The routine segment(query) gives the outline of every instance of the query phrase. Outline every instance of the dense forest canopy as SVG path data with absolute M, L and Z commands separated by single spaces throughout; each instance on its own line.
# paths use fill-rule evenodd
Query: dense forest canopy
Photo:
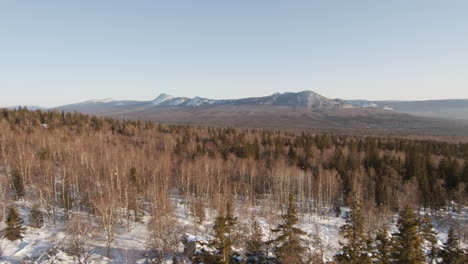
M 253 201 L 262 195 L 271 195 L 276 199 L 284 199 L 289 192 L 299 193 L 299 200 L 313 201 L 330 205 L 352 193 L 357 193 L 365 200 L 379 207 L 385 207 L 397 211 L 403 203 L 411 201 L 418 207 L 442 208 L 451 200 L 461 204 L 466 203 L 468 178 L 468 143 L 451 143 L 429 140 L 411 140 L 395 138 L 357 137 L 329 134 L 298 133 L 227 128 L 202 128 L 157 124 L 148 122 L 126 121 L 95 117 L 74 113 L 33 111 L 21 110 L 2 110 L 0 117 L 1 147 L 0 152 L 2 171 L 11 174 L 13 179 L 23 186 L 32 188 L 31 195 L 39 191 L 42 195 L 41 199 L 47 199 L 48 192 L 56 190 L 58 186 L 48 186 L 60 184 L 63 190 L 74 189 L 73 194 L 81 197 L 70 201 L 70 206 L 81 206 L 82 198 L 109 191 L 120 194 L 126 186 L 134 186 L 146 196 L 150 188 L 176 190 L 181 196 L 194 195 L 210 198 L 218 198 L 232 193 Z M 13 187 L 12 195 L 21 196 L 26 192 Z M 88 187 L 102 188 L 99 193 Z

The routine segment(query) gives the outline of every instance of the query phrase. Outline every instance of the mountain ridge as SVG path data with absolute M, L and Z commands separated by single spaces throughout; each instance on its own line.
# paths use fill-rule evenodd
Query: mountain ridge
M 346 100 L 346 102 L 358 107 L 386 109 L 408 114 L 419 116 L 461 120 L 468 120 L 468 99 L 441 99 L 439 100 L 429 100 L 407 101 L 384 100 L 380 101 L 358 100 Z
M 94 99 L 76 103 L 50 108 L 68 111 L 79 106 L 88 106 L 92 103 L 94 108 L 97 104 L 113 104 L 117 106 L 133 106 L 137 105 L 142 106 L 147 104 L 147 107 L 157 106 L 164 107 L 172 107 L 218 105 L 283 105 L 299 107 L 320 108 L 328 107 L 329 108 L 351 108 L 356 107 L 381 109 L 425 117 L 447 118 L 451 119 L 468 120 L 468 99 L 453 99 L 419 100 L 408 101 L 398 100 L 375 100 L 355 99 L 351 100 L 339 99 L 330 99 L 312 91 L 295 92 L 276 93 L 268 96 L 242 98 L 236 99 L 211 99 L 204 97 L 196 96 L 191 98 L 182 96 L 174 96 L 164 93 L 162 93 L 152 100 L 147 101 L 125 100 L 114 100 L 109 98 L 101 99 Z M 47 109 L 40 107 L 34 107 L 37 109 Z M 78 111 L 84 110 L 82 109 L 75 109 Z
M 352 108 L 353 106 L 346 102 L 327 98 L 312 91 L 304 91 L 295 93 L 291 92 L 277 93 L 268 96 L 256 97 L 251 97 L 236 99 L 211 99 L 197 96 L 192 98 L 186 97 L 177 97 L 164 93 L 162 93 L 152 100 L 148 101 L 115 100 L 107 99 L 95 99 L 77 103 L 57 107 L 53 109 L 69 111 L 71 110 L 84 111 L 83 107 L 95 107 L 99 104 L 103 104 L 109 107 L 111 105 L 124 107 L 127 106 L 134 106 L 138 105 L 147 108 L 156 107 L 193 107 L 215 105 L 264 105 L 287 106 L 312 108 L 316 110 L 332 109 L 337 108 Z
M 131 101 L 119 100 L 115 101 L 103 100 L 95 100 L 54 108 L 61 111 L 78 112 L 94 115 L 136 120 L 153 121 L 163 123 L 211 126 L 228 126 L 252 128 L 290 129 L 313 130 L 337 130 L 375 132 L 403 134 L 463 135 L 468 135 L 468 123 L 436 118 L 420 117 L 405 113 L 401 113 L 391 108 L 365 107 L 354 105 L 346 100 L 330 99 L 311 91 L 277 93 L 267 96 L 236 99 L 221 99 L 217 100 L 200 97 L 176 97 L 166 94 L 161 94 L 152 100 L 146 101 Z

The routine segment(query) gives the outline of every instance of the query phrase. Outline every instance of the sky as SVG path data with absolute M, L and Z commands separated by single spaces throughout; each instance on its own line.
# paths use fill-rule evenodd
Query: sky
M 290 92 L 311 90 L 330 98 L 382 100 L 414 100 L 468 98 L 468 1 L 464 0 L 303 0 L 210 0 L 85 0 L 73 1 L 55 0 L 0 0 L 0 106 L 23 105 L 39 105 L 49 107 L 100 98 L 151 100 L 161 93 L 190 97 L 199 96 L 218 99 L 271 95 L 276 92 Z

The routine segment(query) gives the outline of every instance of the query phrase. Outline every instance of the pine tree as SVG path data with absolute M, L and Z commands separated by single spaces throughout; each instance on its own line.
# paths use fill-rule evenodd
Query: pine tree
M 453 190 L 457 187 L 461 180 L 460 174 L 462 173 L 458 161 L 454 159 L 454 160 L 448 162 L 448 166 L 445 181 L 446 185 L 449 190 Z
M 342 253 L 336 256 L 336 258 L 339 263 L 354 264 L 362 264 L 371 263 L 371 259 L 369 255 L 369 239 L 366 234 L 365 225 L 365 220 L 362 214 L 361 209 L 360 200 L 355 200 L 352 202 L 351 211 L 346 215 L 345 219 L 346 223 L 340 229 L 340 234 L 346 239 L 346 243 L 342 246 Z
M 42 213 L 40 209 L 38 204 L 34 204 L 33 207 L 30 212 L 29 217 L 30 226 L 36 228 L 40 228 L 43 226 L 44 222 L 44 218 Z
M 233 216 L 232 205 L 229 201 L 226 206 L 226 215 L 221 209 L 215 221 L 214 228 L 214 238 L 211 242 L 210 245 L 216 249 L 218 262 L 225 264 L 230 263 L 230 259 L 232 254 L 232 247 L 234 243 L 233 230 L 237 219 Z
M 407 206 L 400 212 L 399 218 L 397 223 L 398 231 L 394 236 L 395 238 L 395 244 L 393 252 L 392 252 L 397 264 L 421 264 L 425 262 L 422 246 L 422 240 L 420 235 L 418 231 L 419 227 L 419 220 L 414 211 L 411 207 Z
M 247 258 L 246 263 L 266 263 L 267 257 L 264 251 L 264 243 L 262 239 L 263 235 L 262 231 L 259 224 L 257 220 L 254 219 L 252 222 L 252 231 L 246 243 L 246 254 Z
M 288 161 L 290 166 L 294 165 L 295 163 L 296 165 L 297 159 L 297 153 L 292 145 L 290 145 L 288 153 Z
M 20 171 L 19 169 L 13 169 L 11 173 L 11 178 L 12 186 L 14 190 L 15 194 L 15 198 L 18 199 L 22 198 L 24 195 L 24 186 Z
M 367 170 L 371 167 L 372 167 L 377 170 L 380 168 L 381 164 L 380 156 L 379 151 L 377 146 L 377 142 L 376 140 L 371 138 L 367 138 L 366 141 L 365 158 L 364 163 L 366 167 Z
M 359 154 L 357 145 L 354 141 L 353 143 L 350 143 L 349 151 L 346 164 L 348 169 L 351 170 L 357 170 L 359 167 L 361 162 L 360 158 L 360 154 Z
M 295 200 L 292 194 L 289 199 L 289 204 L 287 212 L 283 217 L 283 223 L 279 225 L 277 229 L 271 231 L 279 234 L 277 238 L 269 242 L 277 245 L 275 252 L 277 256 L 280 263 L 289 264 L 298 264 L 303 263 L 304 258 L 304 254 L 307 249 L 302 245 L 303 239 L 300 237 L 307 234 L 296 226 L 298 222 L 297 210 Z
M 341 176 L 344 175 L 344 174 L 346 170 L 346 162 L 345 157 L 341 148 L 337 148 L 337 150 L 336 150 L 332 160 L 332 165 Z
M 464 252 L 464 251 L 460 246 L 460 239 L 458 235 L 456 233 L 453 227 L 451 227 L 448 234 L 448 238 L 442 249 L 439 253 L 439 255 L 442 259 L 442 263 L 445 264 L 457 264 L 468 263 L 468 258 L 467 254 L 468 252 Z
M 7 228 L 4 229 L 4 237 L 10 241 L 21 240 L 24 238 L 25 229 L 23 226 L 23 221 L 20 216 L 16 208 L 12 207 L 8 207 L 8 215 L 6 219 Z
M 388 188 L 388 181 L 387 179 L 391 176 L 388 174 L 383 174 L 382 170 L 378 170 L 380 171 L 377 171 L 377 179 L 375 185 L 375 192 L 374 197 L 376 205 L 379 207 L 383 206 L 387 204 L 386 195 Z
M 465 166 L 462 173 L 462 182 L 464 183 L 465 187 L 465 194 L 467 194 L 468 196 L 468 161 L 467 163 L 466 161 Z
M 436 236 L 437 234 L 434 230 L 432 222 L 430 217 L 426 214 L 420 221 L 419 230 L 420 228 L 420 234 L 423 240 L 423 243 L 429 251 L 428 256 L 428 263 L 434 263 L 437 257 L 437 250 L 438 252 L 437 244 L 437 240 Z
M 375 240 L 375 246 L 376 254 L 374 263 L 377 264 L 389 264 L 393 263 L 392 260 L 392 242 L 389 236 L 387 228 L 386 227 L 384 228 L 379 230 L 376 235 Z

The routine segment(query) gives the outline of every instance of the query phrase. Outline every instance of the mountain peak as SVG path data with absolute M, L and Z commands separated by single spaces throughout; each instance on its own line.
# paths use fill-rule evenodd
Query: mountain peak
M 302 91 L 300 92 L 296 92 L 276 93 L 268 97 L 259 100 L 264 102 L 261 104 L 278 105 L 289 106 L 302 107 L 313 108 L 317 110 L 335 108 L 343 106 L 341 103 L 337 102 L 318 94 L 312 91 Z
M 173 98 L 174 98 L 174 97 L 168 94 L 163 93 L 162 92 L 159 96 L 152 101 L 152 104 L 157 105 L 159 105 L 165 101 L 169 100 Z
M 310 90 L 303 90 L 305 91 L 298 92 L 298 94 L 313 95 L 317 95 L 319 94 L 315 92 Z

